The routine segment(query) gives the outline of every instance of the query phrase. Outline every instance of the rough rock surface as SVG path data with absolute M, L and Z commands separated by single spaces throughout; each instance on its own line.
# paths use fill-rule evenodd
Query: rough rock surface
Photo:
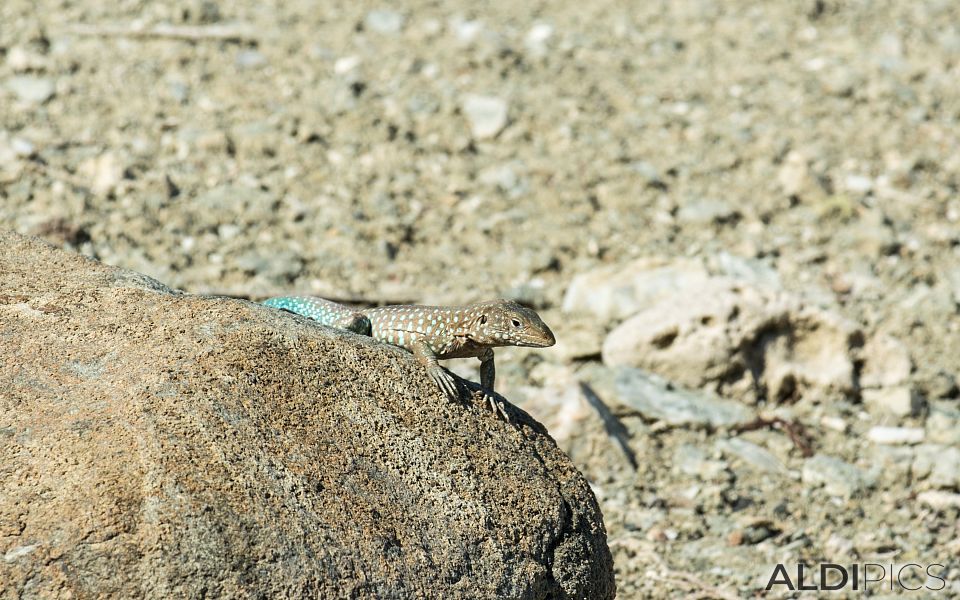
M 420 597 L 611 598 L 614 594 L 612 565 L 598 504 L 586 482 L 538 423 L 516 410 L 517 427 L 502 423 L 477 405 L 448 403 L 406 353 L 247 302 L 174 293 L 152 279 L 61 251 L 35 239 L 0 232 L 0 557 L 0 596 L 25 598 L 112 595 L 159 597 Z

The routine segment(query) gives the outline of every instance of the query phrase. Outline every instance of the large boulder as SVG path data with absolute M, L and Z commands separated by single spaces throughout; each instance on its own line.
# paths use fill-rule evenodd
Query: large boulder
M 481 401 L 450 403 L 406 352 L 249 302 L 177 293 L 144 276 L 61 251 L 35 239 L 0 232 L 0 557 L 0 597 L 110 597 L 525 598 L 613 598 L 612 562 L 598 505 L 586 481 L 540 425 L 515 408 L 511 425 L 483 409 Z

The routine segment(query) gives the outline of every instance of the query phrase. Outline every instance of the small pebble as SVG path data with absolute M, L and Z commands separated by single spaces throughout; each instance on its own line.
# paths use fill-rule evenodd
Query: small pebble
M 253 69 L 264 65 L 267 61 L 265 56 L 260 52 L 249 48 L 238 53 L 235 60 L 237 66 L 242 69 Z
M 383 34 L 395 34 L 401 31 L 405 22 L 404 16 L 394 11 L 388 10 L 373 10 L 368 13 L 364 20 L 364 25 L 367 29 Z
M 463 111 L 470 123 L 473 136 L 478 139 L 486 139 L 495 137 L 507 125 L 508 111 L 508 105 L 506 101 L 496 96 L 470 94 L 465 96 L 462 105 Z
M 822 485 L 828 494 L 849 498 L 860 494 L 870 484 L 866 476 L 861 469 L 838 458 L 820 454 L 806 460 L 802 470 L 802 481 L 806 484 L 813 486 Z
M 908 386 L 898 386 L 878 389 L 867 389 L 862 391 L 863 401 L 871 412 L 884 413 L 899 417 L 915 416 L 921 413 L 923 408 L 923 400 Z
M 868 431 L 867 438 L 871 441 L 878 444 L 898 445 L 899 444 L 914 444 L 923 442 L 925 435 L 923 428 L 899 427 L 893 427 L 875 426 Z
M 55 93 L 55 85 L 53 80 L 44 77 L 24 76 L 16 76 L 7 80 L 6 85 L 7 89 L 14 93 L 20 101 L 30 104 L 41 104 L 52 98 Z

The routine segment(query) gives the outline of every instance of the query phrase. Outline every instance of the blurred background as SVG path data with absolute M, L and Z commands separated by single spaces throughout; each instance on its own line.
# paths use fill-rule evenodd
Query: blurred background
M 498 391 L 543 422 L 589 479 L 604 511 L 621 597 L 736 597 L 762 592 L 776 563 L 945 563 L 947 590 L 960 595 L 960 404 L 958 400 L 960 268 L 960 5 L 954 1 L 586 2 L 336 2 L 5 0 L 0 5 L 0 225 L 153 277 L 184 291 L 261 299 L 275 294 L 311 294 L 359 303 L 460 303 L 510 296 L 536 308 L 558 335 L 556 349 L 498 351 Z M 453 366 L 476 381 L 475 361 Z M 918 573 L 909 585 L 941 584 Z

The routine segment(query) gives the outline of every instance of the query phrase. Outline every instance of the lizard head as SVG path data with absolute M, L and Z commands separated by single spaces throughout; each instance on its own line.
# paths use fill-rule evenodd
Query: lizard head
M 469 337 L 474 341 L 483 345 L 500 346 L 550 347 L 556 343 L 554 334 L 535 311 L 510 300 L 495 300 L 474 305 L 470 311 L 470 328 L 472 332 Z

